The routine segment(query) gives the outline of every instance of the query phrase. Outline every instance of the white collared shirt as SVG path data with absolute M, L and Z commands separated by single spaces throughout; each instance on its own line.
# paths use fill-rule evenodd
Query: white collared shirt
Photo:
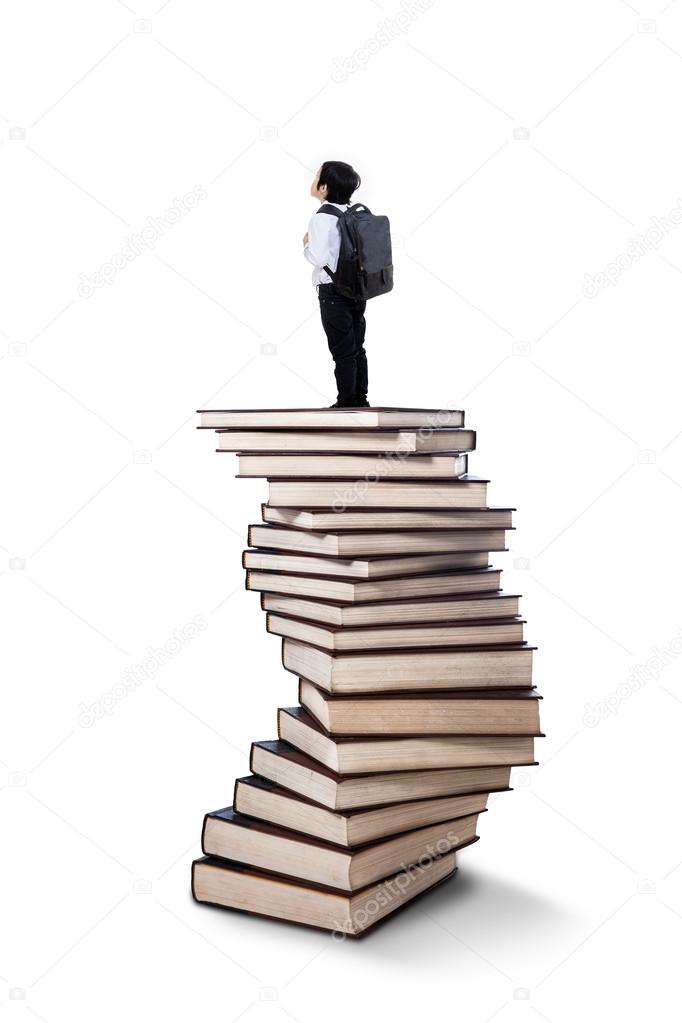
M 308 243 L 304 248 L 304 256 L 313 265 L 312 282 L 314 286 L 331 283 L 331 277 L 322 269 L 326 264 L 334 272 L 337 268 L 340 246 L 340 236 L 337 218 L 333 214 L 323 213 L 317 213 L 311 217 L 308 228 Z M 328 203 L 341 211 L 348 210 L 351 204 Z

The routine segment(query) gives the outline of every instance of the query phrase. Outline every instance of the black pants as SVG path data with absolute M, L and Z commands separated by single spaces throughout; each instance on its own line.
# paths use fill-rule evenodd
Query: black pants
M 365 301 L 349 299 L 335 291 L 333 284 L 319 285 L 318 292 L 322 324 L 335 365 L 334 370 L 338 393 L 337 403 L 343 407 L 367 404 L 368 375 L 367 360 L 364 347 L 365 329 Z

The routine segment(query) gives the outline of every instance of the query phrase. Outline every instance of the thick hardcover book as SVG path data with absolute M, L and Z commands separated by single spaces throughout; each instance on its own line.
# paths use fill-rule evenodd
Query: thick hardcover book
M 329 557 L 318 557 L 312 554 L 294 553 L 250 549 L 243 552 L 242 566 L 249 570 L 294 574 L 317 575 L 355 579 L 379 580 L 455 570 L 482 568 L 488 567 L 489 558 L 487 550 L 414 555 L 348 559 Z
M 336 577 L 253 570 L 246 570 L 246 589 L 330 600 L 351 604 L 386 600 L 419 598 L 442 595 L 446 596 L 498 591 L 500 586 L 501 570 L 487 567 L 476 570 L 461 569 L 449 572 L 438 572 L 422 575 L 363 581 Z
M 282 787 L 334 811 L 383 806 L 389 804 L 466 794 L 509 790 L 510 766 L 441 769 L 427 769 L 342 776 L 283 740 L 253 742 L 250 757 L 250 770 Z
M 527 687 L 531 685 L 533 648 L 525 645 L 498 647 L 387 650 L 334 653 L 293 639 L 283 639 L 282 655 L 284 667 L 333 694 L 400 691 L 421 691 L 447 689 Z
M 358 605 L 348 605 L 333 601 L 312 599 L 265 592 L 261 594 L 261 606 L 263 611 L 337 628 L 344 628 L 350 633 L 357 628 L 383 627 L 450 622 L 482 621 L 518 618 L 519 596 L 498 591 L 494 593 L 463 594 L 459 597 L 426 597 L 413 600 L 396 600 L 372 602 Z
M 517 766 L 534 763 L 534 738 L 527 736 L 461 736 L 443 735 L 435 736 L 366 738 L 362 737 L 344 738 L 331 736 L 303 708 L 280 708 L 278 715 L 278 729 L 279 737 L 339 774 L 356 774 L 438 768 Z
M 316 531 L 418 530 L 471 529 L 508 529 L 512 527 L 513 508 L 449 508 L 437 510 L 384 509 L 360 508 L 321 509 L 277 507 L 262 502 L 261 509 L 263 521 L 271 524 Z
M 362 430 L 383 428 L 390 429 L 416 429 L 437 430 L 441 428 L 464 426 L 464 412 L 459 410 L 417 409 L 392 407 L 373 407 L 360 409 L 321 409 L 317 408 L 287 409 L 198 410 L 201 417 L 201 428 L 218 429 L 230 428 L 243 429 L 267 428 L 272 429 L 319 429 Z
M 228 860 L 208 857 L 196 860 L 192 866 L 192 894 L 195 901 L 334 932 L 340 936 L 359 938 L 417 897 L 453 876 L 456 870 L 455 853 L 451 852 L 430 861 L 401 871 L 394 876 L 370 885 L 352 894 L 328 887 L 281 876 Z
M 370 479 L 434 480 L 439 479 L 450 480 L 464 476 L 468 469 L 468 454 L 452 454 L 448 453 L 403 455 L 398 453 L 383 455 L 353 454 L 289 453 L 265 452 L 238 454 L 239 477 L 256 477 L 274 479 L 346 479 L 352 481 Z
M 249 776 L 237 780 L 235 784 L 234 809 L 239 813 L 337 845 L 348 848 L 373 842 L 386 837 L 444 821 L 485 811 L 488 796 L 487 792 L 441 797 L 342 812 L 335 812 L 294 794 L 263 777 Z
M 540 736 L 539 701 L 541 697 L 534 688 L 486 690 L 463 690 L 423 695 L 413 693 L 370 696 L 332 696 L 302 678 L 299 684 L 299 702 L 328 733 L 337 736 L 401 736 L 424 735 Z
M 438 509 L 457 508 L 480 508 L 486 505 L 488 481 L 468 475 L 459 479 L 449 480 L 352 480 L 346 479 L 324 480 L 313 480 L 302 478 L 281 480 L 271 479 L 269 483 L 269 505 L 275 507 L 303 508 L 324 507 L 331 511 L 354 510 L 360 508 Z
M 389 837 L 351 849 L 341 847 L 237 813 L 232 807 L 206 814 L 202 834 L 202 849 L 205 854 L 239 862 L 258 868 L 352 892 L 394 874 L 405 866 L 419 862 L 424 857 L 436 857 L 471 843 L 476 836 L 478 813 L 441 822 Z
M 288 551 L 326 557 L 349 558 L 434 554 L 461 551 L 502 551 L 506 549 L 506 531 L 502 529 L 399 530 L 359 532 L 314 532 L 298 528 L 279 527 L 272 525 L 251 524 L 248 529 L 247 547 L 265 548 L 269 550 Z
M 460 621 L 445 621 L 428 624 L 409 622 L 393 626 L 366 626 L 357 627 L 320 625 L 298 618 L 268 613 L 266 619 L 267 630 L 273 634 L 298 640 L 331 651 L 352 651 L 390 649 L 516 644 L 523 643 L 523 629 L 525 622 L 521 619 L 492 619 Z
M 406 454 L 434 452 L 467 452 L 475 449 L 476 433 L 472 430 L 446 428 L 432 431 L 402 431 L 376 429 L 372 431 L 352 430 L 245 430 L 218 430 L 218 451 L 246 452 L 367 453 L 377 454 L 386 453 Z

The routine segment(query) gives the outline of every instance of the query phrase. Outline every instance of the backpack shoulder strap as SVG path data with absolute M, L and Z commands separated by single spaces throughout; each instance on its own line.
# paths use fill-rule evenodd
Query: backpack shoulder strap
M 324 213 L 329 214 L 335 216 L 339 219 L 343 215 L 343 211 L 338 210 L 337 208 L 329 204 L 323 204 L 315 213 Z

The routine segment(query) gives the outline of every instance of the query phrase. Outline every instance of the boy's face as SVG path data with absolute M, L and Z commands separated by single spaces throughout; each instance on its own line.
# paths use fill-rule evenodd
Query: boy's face
M 311 196 L 321 201 L 326 199 L 328 188 L 326 184 L 319 186 L 319 179 L 321 168 L 318 168 L 311 186 L 310 192 Z

